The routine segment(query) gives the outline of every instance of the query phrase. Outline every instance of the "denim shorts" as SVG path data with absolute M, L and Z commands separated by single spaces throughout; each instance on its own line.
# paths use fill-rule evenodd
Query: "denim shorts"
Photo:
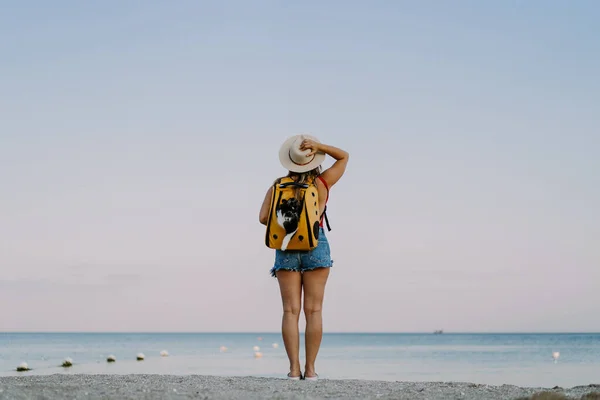
M 276 271 L 281 270 L 285 270 L 303 272 L 313 270 L 317 268 L 323 267 L 327 268 L 332 267 L 333 261 L 331 260 L 329 244 L 322 227 L 320 227 L 317 247 L 308 251 L 287 251 L 275 250 L 275 260 L 273 268 L 270 271 L 272 277 L 276 277 Z

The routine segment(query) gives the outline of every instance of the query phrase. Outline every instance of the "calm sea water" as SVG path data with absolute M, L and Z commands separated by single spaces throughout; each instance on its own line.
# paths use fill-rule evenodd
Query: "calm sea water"
M 321 377 L 332 379 L 370 379 L 394 381 L 464 381 L 479 383 L 542 387 L 586 385 L 592 383 L 600 383 L 600 334 L 403 334 L 329 334 L 325 333 L 317 364 L 317 370 Z M 158 374 L 203 374 L 227 376 L 243 376 L 284 377 L 288 370 L 288 363 L 280 334 L 271 333 L 0 333 L 0 376 L 65 373 Z M 16 373 L 15 368 L 22 362 L 27 362 L 32 371 Z M 67 356 L 74 360 L 73 367 L 66 369 L 58 367 Z M 106 358 L 110 353 L 117 357 L 116 363 L 107 363 Z M 263 357 L 255 358 L 254 346 L 259 346 Z M 553 361 L 552 354 L 555 350 L 561 352 L 558 362 Z M 144 361 L 136 362 L 136 355 L 141 352 L 146 356 Z M 169 351 L 169 357 L 160 357 L 161 350 Z M 228 351 L 220 352 L 220 346 L 226 346 Z

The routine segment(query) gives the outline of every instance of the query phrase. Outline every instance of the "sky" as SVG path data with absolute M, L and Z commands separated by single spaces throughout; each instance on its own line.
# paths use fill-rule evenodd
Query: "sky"
M 593 1 L 326 1 L 105 1 L 101 2 L 12 0 L 1 3 L 0 40 L 0 331 L 111 331 L 278 332 L 281 325 L 281 301 L 277 281 L 269 275 L 275 253 L 264 245 L 265 227 L 257 221 L 264 194 L 274 179 L 286 173 L 278 161 L 279 146 L 290 135 L 309 133 L 352 154 L 345 175 L 332 190 L 327 211 L 333 231 L 327 233 L 334 263 L 326 290 L 323 312 L 324 332 L 540 332 L 600 332 L 600 278 L 600 3 Z

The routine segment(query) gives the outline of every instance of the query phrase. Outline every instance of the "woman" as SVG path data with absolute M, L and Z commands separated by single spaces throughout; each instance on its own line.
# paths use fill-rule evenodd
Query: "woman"
M 289 172 L 288 176 L 299 182 L 314 182 L 318 192 L 320 219 L 320 226 L 317 247 L 309 251 L 286 251 L 276 250 L 275 262 L 270 274 L 278 279 L 283 307 L 282 330 L 283 339 L 290 365 L 289 379 L 317 380 L 318 376 L 315 369 L 315 362 L 322 338 L 322 306 L 325 287 L 332 264 L 329 245 L 323 229 L 323 215 L 330 190 L 344 174 L 350 154 L 338 148 L 320 143 L 317 138 L 307 135 L 298 135 L 287 139 L 280 149 L 280 161 Z M 303 307 L 306 320 L 305 340 L 306 358 L 304 374 L 302 374 L 299 357 L 299 330 L 298 326 L 302 292 L 304 292 L 304 300 Z M 271 187 L 266 194 L 259 215 L 259 220 L 263 225 L 267 225 L 273 188 Z M 336 160 L 330 168 L 321 173 L 321 165 L 327 154 Z

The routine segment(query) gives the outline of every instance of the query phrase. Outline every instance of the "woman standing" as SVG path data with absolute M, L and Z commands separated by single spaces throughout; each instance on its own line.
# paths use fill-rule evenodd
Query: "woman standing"
M 330 255 L 330 248 L 323 227 L 323 215 L 331 188 L 336 184 L 345 172 L 349 157 L 347 152 L 335 147 L 321 143 L 314 137 L 307 135 L 298 135 L 287 139 L 281 147 L 279 157 L 282 164 L 289 172 L 287 176 L 299 183 L 314 183 L 318 192 L 320 220 L 317 248 L 305 251 L 275 251 L 275 262 L 270 274 L 278 279 L 283 304 L 282 335 L 290 365 L 289 379 L 318 380 L 318 375 L 315 369 L 315 363 L 322 339 L 322 306 L 325 288 L 332 262 Z M 302 373 L 299 356 L 299 330 L 298 325 L 301 307 L 301 295 L 304 294 L 303 308 L 306 321 L 305 339 L 306 359 L 304 373 Z M 273 186 L 266 193 L 259 215 L 260 224 L 267 225 L 269 218 Z M 327 154 L 337 161 L 329 168 L 321 173 L 321 165 Z

